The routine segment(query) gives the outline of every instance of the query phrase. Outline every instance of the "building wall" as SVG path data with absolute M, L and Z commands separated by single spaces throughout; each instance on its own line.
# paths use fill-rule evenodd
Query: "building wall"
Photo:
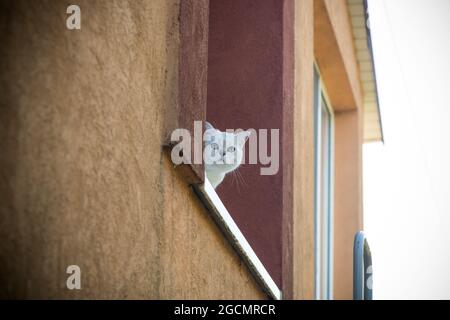
M 347 94 L 349 98 L 335 103 L 335 160 L 334 227 L 334 299 L 353 299 L 353 249 L 354 237 L 357 232 L 363 229 L 362 181 L 362 152 L 363 134 L 362 107 L 363 95 L 351 25 L 347 4 L 346 0 L 324 0 L 325 7 L 332 27 L 339 54 L 335 56 L 336 64 L 341 64 L 344 71 L 342 78 L 347 82 L 350 89 Z M 338 88 L 329 87 L 333 91 L 339 93 Z M 347 101 L 353 101 L 349 105 Z M 341 96 L 346 95 L 341 92 Z
M 315 5 L 315 54 L 335 115 L 334 178 L 334 299 L 352 299 L 353 287 L 353 242 L 356 232 L 363 229 L 362 188 L 362 135 L 363 131 L 362 114 L 362 103 L 363 99 L 352 31 L 346 0 L 316 0 Z
M 345 0 L 320 0 L 308 1 L 296 1 L 295 18 L 295 86 L 294 129 L 296 136 L 294 140 L 294 242 L 294 297 L 300 299 L 314 299 L 314 259 L 315 255 L 314 232 L 314 165 L 313 69 L 315 60 L 318 66 L 335 115 L 334 182 L 334 299 L 352 299 L 353 281 L 353 238 L 356 232 L 362 229 L 362 108 L 362 94 L 350 23 Z
M 353 249 L 354 237 L 357 232 L 363 229 L 362 200 L 362 119 L 360 110 L 352 110 L 354 111 L 342 112 L 335 114 L 335 186 L 334 201 L 335 205 L 334 220 L 334 299 L 352 299 L 353 295 Z
M 265 298 L 246 268 L 228 244 L 161 147 L 166 138 L 167 119 L 178 109 L 179 5 L 178 0 L 133 1 L 79 1 L 82 17 L 81 31 L 68 31 L 65 26 L 67 1 L 18 1 L 2 1 L 0 11 L 1 69 L 0 82 L 0 297 L 7 298 Z M 72 263 L 81 267 L 81 290 L 69 291 L 66 287 L 66 267 Z
M 166 151 L 161 147 L 179 120 L 181 102 L 191 97 L 194 105 L 203 93 L 179 78 L 191 74 L 182 71 L 179 58 L 190 60 L 180 53 L 180 0 L 128 1 L 79 0 L 82 13 L 82 30 L 68 31 L 65 26 L 67 2 L 58 0 L 10 1 L 0 4 L 0 206 L 0 297 L 7 298 L 238 298 L 265 298 L 245 266 L 224 238 L 190 188 L 180 169 L 173 167 Z M 349 53 L 350 30 L 343 5 L 345 1 L 295 0 L 294 61 L 293 154 L 292 298 L 299 299 L 314 299 L 314 133 L 313 110 L 313 61 L 320 55 L 319 67 L 325 74 L 327 89 L 336 92 L 336 104 L 335 194 L 335 298 L 351 298 L 353 233 L 362 228 L 361 149 L 362 135 L 359 82 L 354 63 Z M 82 272 L 82 291 L 66 290 L 66 267 L 72 264 L 80 265 Z M 318 45 L 317 24 L 319 17 L 324 18 L 319 22 L 338 36 L 330 40 L 333 47 Z M 342 88 L 339 78 L 348 82 Z M 202 33 L 190 30 L 196 36 Z
M 314 195 L 314 124 L 313 89 L 314 47 L 313 48 L 314 23 L 313 0 L 295 1 L 295 47 L 294 106 L 294 145 L 293 192 L 294 198 L 293 231 L 293 299 L 314 299 Z

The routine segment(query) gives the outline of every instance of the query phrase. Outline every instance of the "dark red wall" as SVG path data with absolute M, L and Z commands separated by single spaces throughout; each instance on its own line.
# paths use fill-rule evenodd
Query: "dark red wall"
M 283 1 L 277 0 L 210 0 L 208 59 L 207 118 L 214 126 L 222 130 L 229 128 L 280 129 L 280 141 L 282 136 L 283 110 Z M 243 165 L 239 170 L 245 181 L 245 185 L 239 184 L 231 177 L 227 177 L 217 190 L 225 205 L 262 262 L 280 288 L 282 280 L 282 211 L 283 205 L 282 188 L 283 182 L 282 171 L 282 145 L 280 151 L 280 168 L 277 175 L 269 176 L 260 176 L 260 165 Z

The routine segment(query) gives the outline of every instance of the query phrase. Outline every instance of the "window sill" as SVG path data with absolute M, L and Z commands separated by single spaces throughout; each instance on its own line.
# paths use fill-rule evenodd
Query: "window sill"
M 268 295 L 275 300 L 281 300 L 282 294 L 280 290 L 267 271 L 234 221 L 210 183 L 205 176 L 205 182 L 202 184 L 194 184 L 193 187 L 196 193 L 213 216 L 214 220 L 243 260 L 246 264 L 257 281 Z

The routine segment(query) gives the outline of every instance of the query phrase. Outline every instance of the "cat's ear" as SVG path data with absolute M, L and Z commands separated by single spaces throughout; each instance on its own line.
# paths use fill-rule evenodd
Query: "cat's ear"
M 238 141 L 239 145 L 243 147 L 246 141 L 247 141 L 251 134 L 251 131 L 249 130 L 245 131 L 241 131 L 236 134 L 237 136 Z
M 205 130 L 214 129 L 214 128 L 209 122 L 205 121 Z
M 217 133 L 217 132 L 214 128 L 210 123 L 205 121 L 205 125 L 204 140 L 207 143 L 212 142 L 212 141 Z

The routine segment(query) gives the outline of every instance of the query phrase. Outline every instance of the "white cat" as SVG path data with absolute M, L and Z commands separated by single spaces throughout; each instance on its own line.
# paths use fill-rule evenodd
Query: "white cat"
M 215 189 L 224 179 L 225 175 L 237 169 L 240 165 L 242 161 L 244 153 L 244 145 L 251 133 L 250 131 L 243 131 L 236 133 L 223 132 L 214 128 L 210 123 L 206 122 L 204 149 L 204 159 L 206 176 Z

